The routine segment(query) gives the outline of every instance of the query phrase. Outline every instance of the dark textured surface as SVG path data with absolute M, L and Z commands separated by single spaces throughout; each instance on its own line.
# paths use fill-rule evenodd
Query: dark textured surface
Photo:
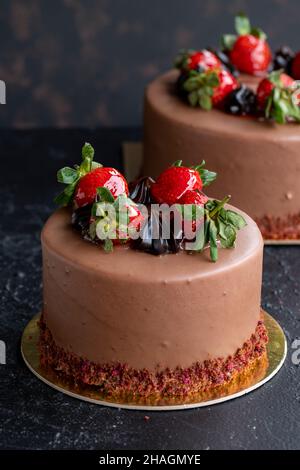
M 82 449 L 130 449 L 137 448 L 152 449 L 283 449 L 300 448 L 300 403 L 299 370 L 291 361 L 291 342 L 300 335 L 300 247 L 269 247 L 265 249 L 263 289 L 263 307 L 277 319 L 283 327 L 289 343 L 288 357 L 283 368 L 271 382 L 247 396 L 213 407 L 176 412 L 148 413 L 150 420 L 144 420 L 145 413 L 105 408 L 72 399 L 46 386 L 33 376 L 22 362 L 19 351 L 21 333 L 29 319 L 40 310 L 41 302 L 41 257 L 39 234 L 43 223 L 53 209 L 52 199 L 57 189 L 54 173 L 57 168 L 68 162 L 77 160 L 81 143 L 88 139 L 95 144 L 98 159 L 118 166 L 118 151 L 120 143 L 124 138 L 135 139 L 140 138 L 140 131 L 108 131 L 30 132 L 26 133 L 0 132 L 0 214 L 0 294 L 1 298 L 0 317 L 0 340 L 5 340 L 7 347 L 7 365 L 0 365 L 0 448 L 53 449 L 71 448 Z
M 262 27 L 268 35 L 271 45 L 275 48 L 283 44 L 287 44 L 299 51 L 299 23 L 300 5 L 298 0 L 190 0 L 186 2 L 179 0 L 43 0 L 1 0 L 0 19 L 0 78 L 7 84 L 7 104 L 0 109 L 0 125 L 25 127 L 38 126 L 109 126 L 140 125 L 144 85 L 155 76 L 170 67 L 179 48 L 200 48 L 219 45 L 221 34 L 233 32 L 233 15 L 241 10 L 246 11 L 251 17 L 253 24 Z

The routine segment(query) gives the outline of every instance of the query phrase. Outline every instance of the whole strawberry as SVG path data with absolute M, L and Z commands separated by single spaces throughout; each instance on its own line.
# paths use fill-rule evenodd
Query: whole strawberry
M 73 199 L 76 207 L 80 207 L 92 203 L 95 199 L 98 187 L 104 187 L 110 190 L 112 194 L 115 198 L 122 194 L 128 194 L 127 182 L 120 172 L 113 168 L 105 167 L 99 167 L 89 172 L 78 181 L 75 191 Z
M 199 71 L 203 71 L 217 68 L 221 68 L 222 64 L 218 57 L 213 53 L 208 50 L 204 49 L 200 51 L 186 51 L 184 50 L 180 52 L 175 61 L 175 66 L 183 72 L 186 72 L 192 70 Z
M 183 84 L 183 88 L 187 93 L 187 99 L 192 106 L 200 106 L 202 109 L 209 110 L 214 106 L 218 107 L 222 105 L 227 95 L 237 88 L 239 87 L 237 80 L 231 73 L 224 69 L 215 69 L 200 73 L 198 73 L 193 70 Z
M 300 52 L 298 52 L 295 56 L 292 62 L 291 67 L 291 73 L 293 78 L 297 80 L 300 80 Z
M 266 71 L 271 63 L 272 57 L 271 51 L 266 39 L 265 33 L 260 28 L 252 28 L 248 18 L 244 15 L 240 15 L 235 18 L 235 27 L 238 35 L 223 35 L 223 45 L 228 54 L 233 65 L 241 72 L 253 75 L 259 74 Z
M 197 167 L 190 168 L 182 166 L 182 161 L 178 161 L 172 166 L 167 169 L 160 174 L 156 182 L 151 187 L 151 194 L 154 200 L 160 204 L 164 203 L 170 205 L 177 203 L 185 194 L 188 191 L 196 190 L 201 191 L 202 187 L 211 183 L 216 177 L 216 173 L 203 169 L 205 162 L 203 162 Z
M 128 194 L 128 187 L 125 179 L 120 172 L 113 168 L 104 167 L 100 164 L 93 161 L 94 155 L 94 149 L 89 143 L 85 143 L 82 149 L 82 161 L 80 165 L 75 165 L 74 168 L 65 167 L 58 171 L 57 176 L 58 182 L 63 183 L 67 185 L 63 192 L 56 197 L 55 201 L 58 205 L 65 206 L 74 203 L 75 208 L 79 208 L 94 202 L 98 187 L 105 187 L 111 191 L 112 195 L 116 198 L 122 194 Z
M 297 94 L 296 83 L 291 77 L 279 70 L 273 72 L 266 78 L 261 81 L 258 86 L 256 96 L 258 109 L 264 112 L 266 118 L 275 120 L 277 123 L 282 124 L 290 120 L 300 121 L 300 110 L 297 104 L 296 97 Z

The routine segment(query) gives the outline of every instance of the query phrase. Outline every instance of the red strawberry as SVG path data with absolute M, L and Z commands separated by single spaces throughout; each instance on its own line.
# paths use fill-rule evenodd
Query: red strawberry
M 292 62 L 291 68 L 291 72 L 294 79 L 299 80 L 300 80 L 300 52 L 298 52 Z
M 274 72 L 260 82 L 258 86 L 256 94 L 258 107 L 263 110 L 265 107 L 268 99 L 275 87 L 288 88 L 293 86 L 295 82 L 288 74 L 282 73 Z
M 156 182 L 151 186 L 151 193 L 155 201 L 161 204 L 164 203 L 171 205 L 177 203 L 182 196 L 189 190 L 201 190 L 203 185 L 198 171 L 182 166 L 171 166 L 160 174 Z
M 198 215 L 196 211 L 193 215 L 193 219 L 187 218 L 183 220 L 183 225 L 185 237 L 192 240 L 196 232 L 203 222 L 204 218 L 204 214 L 200 212 Z M 188 205 L 194 205 L 203 207 L 206 203 L 208 201 L 208 197 L 204 194 L 197 191 L 191 191 L 189 190 L 182 196 L 178 202 L 179 204 Z
M 254 75 L 260 72 L 263 72 L 267 70 L 271 61 L 272 56 L 270 48 L 265 40 L 250 34 L 238 37 L 230 53 L 230 59 L 233 65 L 240 71 L 247 74 Z
M 197 191 L 193 191 L 189 190 L 185 192 L 185 194 L 178 200 L 179 204 L 193 204 L 197 205 L 202 206 L 208 201 L 208 197 L 204 194 Z
M 188 101 L 193 106 L 200 106 L 202 109 L 209 110 L 214 106 L 218 106 L 222 104 L 227 95 L 239 86 L 237 80 L 231 73 L 224 69 L 213 69 L 203 72 L 198 72 L 192 71 L 190 75 L 183 84 L 183 88 L 187 94 Z
M 98 187 L 105 187 L 111 191 L 112 195 L 116 198 L 121 194 L 125 194 L 128 195 L 128 188 L 127 183 L 123 175 L 114 168 L 104 167 L 100 167 L 91 171 L 81 178 L 77 184 L 74 195 L 74 202 L 78 208 L 91 203 L 95 200 L 96 193 Z
M 296 83 L 291 77 L 283 73 L 279 70 L 273 72 L 266 78 L 261 81 L 257 89 L 257 104 L 259 109 L 264 112 L 266 118 L 271 118 L 281 125 L 291 120 L 299 122 L 300 120 L 300 109 L 298 106 L 297 94 L 300 91 L 295 87 Z
M 218 81 L 219 79 L 219 84 L 214 88 L 212 98 L 212 102 L 213 106 L 217 106 L 221 104 L 227 95 L 238 87 L 238 83 L 235 77 L 229 72 L 224 69 L 220 69 L 222 70 L 217 71 Z
M 221 68 L 221 62 L 216 55 L 209 51 L 204 49 L 204 50 L 197 52 L 193 53 L 187 60 L 187 68 L 190 70 L 198 70 L 200 69 L 205 70 L 217 68 Z
M 237 32 L 237 36 L 231 35 L 223 35 L 223 44 L 225 49 L 229 54 L 230 59 L 232 63 L 239 71 L 253 75 L 265 72 L 269 67 L 272 57 L 271 51 L 266 39 L 266 35 L 258 28 L 252 28 L 249 20 L 245 15 L 241 14 L 235 18 L 235 28 Z
M 221 68 L 222 64 L 218 57 L 213 53 L 205 49 L 198 51 L 184 50 L 180 52 L 175 61 L 175 66 L 183 72 L 188 72 L 192 70 L 199 71 L 203 71 L 216 68 Z

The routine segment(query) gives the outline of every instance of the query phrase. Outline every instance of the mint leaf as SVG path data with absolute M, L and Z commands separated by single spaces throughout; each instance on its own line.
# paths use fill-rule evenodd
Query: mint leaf
M 212 100 L 210 96 L 206 95 L 201 95 L 199 99 L 199 103 L 201 108 L 207 111 L 211 110 L 213 105 L 212 104 Z
M 239 214 L 234 211 L 230 210 L 225 210 L 224 208 L 224 212 L 226 213 L 226 218 L 229 223 L 234 227 L 239 230 L 245 227 L 247 224 L 245 220 L 242 215 Z
M 248 18 L 244 13 L 241 13 L 235 17 L 235 26 L 236 32 L 240 35 L 246 35 L 251 33 L 251 27 L 250 22 Z
M 209 224 L 209 235 L 210 253 L 211 261 L 216 262 L 218 258 L 217 237 L 218 233 L 216 225 L 214 221 L 210 219 Z
M 59 183 L 70 184 L 74 183 L 78 178 L 78 173 L 76 170 L 76 169 L 68 167 L 64 167 L 57 172 L 57 180 Z

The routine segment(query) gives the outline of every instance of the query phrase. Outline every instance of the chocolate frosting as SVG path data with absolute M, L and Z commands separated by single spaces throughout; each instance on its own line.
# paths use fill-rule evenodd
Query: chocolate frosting
M 254 332 L 260 316 L 260 304 L 263 246 L 261 235 L 255 223 L 247 215 L 242 213 L 248 225 L 238 233 L 237 246 L 233 249 L 220 249 L 218 263 L 211 263 L 207 249 L 202 254 L 181 252 L 162 256 L 154 256 L 122 246 L 115 247 L 113 252 L 108 254 L 100 247 L 83 240 L 78 232 L 70 224 L 70 212 L 66 209 L 60 209 L 49 218 L 42 233 L 43 267 L 43 307 L 44 319 L 51 332 L 56 343 L 67 351 L 100 364 L 114 362 L 126 363 L 131 367 L 142 369 L 188 367 L 195 362 L 233 355 Z
M 285 216 L 290 213 L 294 214 L 300 212 L 300 125 L 292 123 L 281 125 L 253 118 L 232 116 L 218 110 L 204 111 L 198 108 L 191 108 L 178 97 L 173 89 L 178 75 L 178 71 L 171 71 L 153 81 L 146 89 L 144 112 L 144 163 L 143 174 L 150 174 L 155 177 L 164 169 L 174 161 L 181 160 L 187 165 L 197 164 L 205 158 L 207 168 L 218 173 L 218 178 L 206 192 L 214 197 L 221 198 L 231 193 L 233 203 L 244 210 L 254 218 L 258 218 L 267 214 L 273 216 Z M 246 76 L 240 76 L 243 82 L 254 90 L 261 78 Z

